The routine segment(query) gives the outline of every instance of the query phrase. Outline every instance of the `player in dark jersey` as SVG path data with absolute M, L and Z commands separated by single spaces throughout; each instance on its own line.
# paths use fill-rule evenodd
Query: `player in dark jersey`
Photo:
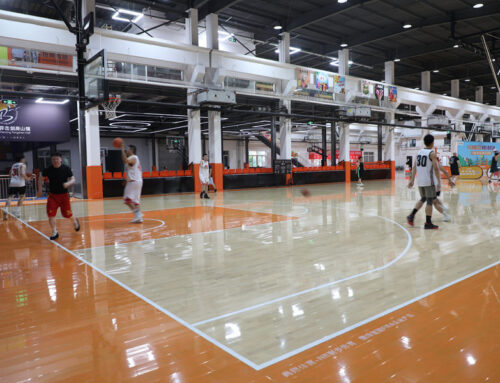
M 489 178 L 488 182 L 491 183 L 492 181 L 492 177 L 494 176 L 498 177 L 498 171 L 499 173 L 498 164 L 498 158 L 500 154 L 500 152 L 496 151 L 495 151 L 491 161 Z
M 364 168 L 363 157 L 361 156 L 359 156 L 358 160 L 358 164 L 357 175 L 358 179 L 357 186 L 361 187 L 363 186 L 362 179 L 364 176 Z

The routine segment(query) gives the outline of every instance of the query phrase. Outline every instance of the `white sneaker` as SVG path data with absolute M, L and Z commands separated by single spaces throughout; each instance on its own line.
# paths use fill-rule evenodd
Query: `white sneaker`
M 451 220 L 451 216 L 446 212 L 448 211 L 444 211 L 444 217 L 443 221 L 446 222 L 450 222 Z
M 15 209 L 17 210 L 14 210 L 12 214 L 16 217 L 18 218 L 22 215 L 21 214 L 19 210 L 20 209 Z
M 141 213 L 137 213 L 136 212 L 135 217 L 131 222 L 132 223 L 142 223 L 143 221 L 143 215 Z
M 9 219 L 8 218 L 8 211 L 5 207 L 3 210 L 2 208 L 3 218 L 5 220 Z

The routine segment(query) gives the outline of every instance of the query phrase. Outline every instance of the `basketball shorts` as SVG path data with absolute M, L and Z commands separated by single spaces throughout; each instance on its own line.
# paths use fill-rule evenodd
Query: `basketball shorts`
M 131 181 L 127 182 L 124 190 L 124 194 L 123 198 L 125 203 L 130 204 L 128 203 L 132 203 L 136 205 L 140 205 L 140 201 L 143 183 L 140 180 L 139 182 L 135 181 Z
M 421 198 L 425 198 L 430 199 L 428 198 L 435 199 L 436 197 L 436 189 L 435 185 L 433 185 L 431 186 L 419 187 L 419 190 Z
M 451 171 L 451 175 L 454 176 L 459 176 L 460 174 L 459 169 L 453 169 L 452 167 Z
M 200 180 L 201 184 L 205 185 L 209 185 L 210 183 L 210 177 L 205 175 L 200 174 Z
M 61 208 L 61 212 L 62 216 L 66 218 L 70 218 L 73 216 L 70 203 L 70 198 L 68 193 L 54 194 L 50 193 L 48 197 L 47 202 L 46 209 L 48 217 L 55 217 L 59 208 Z
M 26 186 L 22 187 L 9 187 L 8 190 L 8 196 L 21 196 L 26 194 Z

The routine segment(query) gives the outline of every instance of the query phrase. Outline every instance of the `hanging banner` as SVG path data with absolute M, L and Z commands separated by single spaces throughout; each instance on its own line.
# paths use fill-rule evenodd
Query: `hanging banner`
M 334 93 L 339 94 L 345 94 L 346 79 L 345 76 L 335 75 L 333 77 L 333 87 Z
M 298 68 L 300 69 L 297 69 L 297 87 L 300 89 L 306 89 L 308 88 L 311 81 L 311 72 L 307 70 Z
M 54 104 L 38 103 L 34 100 L 0 100 L 0 141 L 21 142 L 62 142 L 69 141 L 70 137 L 69 108 L 69 103 L 63 104 Z
M 457 144 L 459 161 L 462 167 L 467 166 L 482 166 L 489 167 L 493 156 L 495 151 L 500 152 L 500 143 L 490 142 L 469 142 L 459 141 Z
M 316 72 L 315 75 L 315 79 L 316 89 L 324 92 L 328 91 L 328 73 L 324 72 Z
M 361 80 L 361 91 L 363 95 L 367 97 L 371 97 L 374 93 L 374 84 L 370 82 L 365 80 Z
M 379 101 L 385 100 L 384 99 L 384 85 L 380 84 L 376 84 L 375 87 L 375 98 Z
M 397 101 L 397 87 L 393 86 L 389 86 L 388 89 L 388 101 L 396 103 Z

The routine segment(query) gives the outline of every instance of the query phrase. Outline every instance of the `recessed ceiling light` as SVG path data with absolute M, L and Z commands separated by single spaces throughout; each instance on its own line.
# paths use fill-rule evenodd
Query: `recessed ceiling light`
M 421 90 L 420 89 L 419 87 L 417 87 L 413 89 L 417 90 Z
M 492 61 L 495 62 L 496 60 L 497 59 L 493 58 Z
M 482 3 L 477 3 L 472 7 L 477 9 L 480 8 L 481 8 L 485 5 Z
M 289 54 L 291 55 L 297 53 L 301 51 L 301 48 L 291 47 L 289 49 Z M 279 50 L 277 49 L 276 48 L 275 53 L 279 53 Z
M 349 0 L 338 0 L 338 3 L 343 4 L 341 3 L 345 3 Z
M 404 29 L 408 29 L 412 27 L 412 25 L 408 23 L 406 24 L 404 24 L 403 27 Z
M 455 44 L 454 43 L 453 48 L 459 48 L 459 44 Z
M 46 104 L 56 104 L 60 105 L 68 103 L 70 101 L 69 99 L 59 100 L 44 100 L 43 97 L 42 98 L 38 98 L 35 102 L 37 103 Z
M 466 82 L 470 82 L 472 80 L 468 79 L 463 80 Z
M 489 89 L 497 89 L 495 88 L 497 87 L 493 86 Z
M 282 26 L 280 25 L 275 25 L 273 28 L 276 30 L 281 30 L 282 28 Z
M 144 14 L 140 12 L 130 11 L 132 10 L 119 9 L 112 17 L 112 19 L 122 21 L 136 23 L 144 16 Z M 133 16 L 135 16 L 135 18 L 131 20 L 123 17 L 118 16 L 121 14 L 127 14 Z
M 402 61 L 398 58 L 395 58 L 394 60 L 395 62 L 399 62 Z
M 434 72 L 432 73 L 439 73 L 439 70 L 437 69 L 432 71 Z
M 346 43 L 341 43 L 340 46 L 344 48 L 348 46 L 348 44 Z

